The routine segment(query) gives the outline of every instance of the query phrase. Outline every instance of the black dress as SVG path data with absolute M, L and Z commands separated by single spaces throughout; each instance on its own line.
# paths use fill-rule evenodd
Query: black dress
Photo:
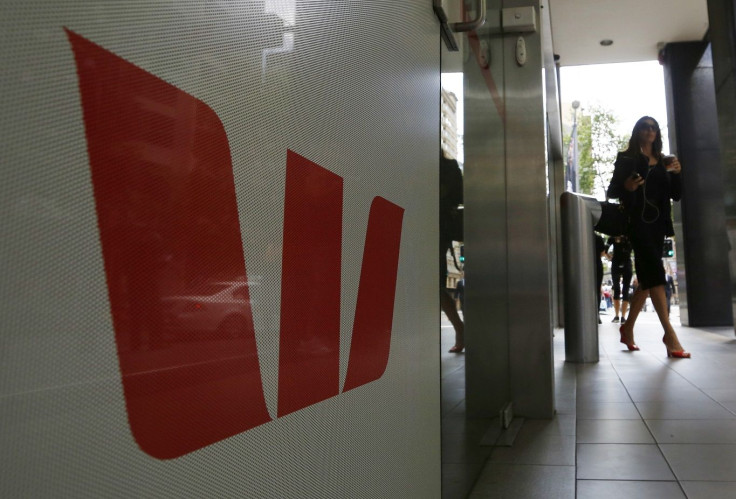
M 635 256 L 635 268 L 640 287 L 644 290 L 666 283 L 665 274 L 661 258 L 665 237 L 674 235 L 671 213 L 671 199 L 677 201 L 681 198 L 682 185 L 680 175 L 667 172 L 661 160 L 655 165 L 649 166 L 647 157 L 642 154 L 619 153 L 616 161 L 613 176 L 607 192 L 609 198 L 618 198 L 625 207 L 630 218 L 628 234 Z M 625 180 L 637 171 L 645 180 L 645 184 L 633 192 L 627 191 L 624 186 Z

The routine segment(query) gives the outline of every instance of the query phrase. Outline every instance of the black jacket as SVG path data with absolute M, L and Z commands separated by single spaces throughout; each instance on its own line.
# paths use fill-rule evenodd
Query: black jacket
M 681 175 L 667 172 L 665 167 L 661 160 L 651 168 L 648 163 L 648 159 L 644 154 L 632 155 L 621 151 L 614 162 L 615 167 L 612 178 L 607 190 L 607 197 L 618 199 L 630 215 L 637 216 L 645 209 L 647 204 L 656 206 L 658 211 L 656 223 L 663 225 L 666 235 L 672 236 L 674 233 L 671 216 L 671 206 L 670 199 L 677 201 L 681 200 L 682 190 Z M 645 180 L 646 190 L 643 186 L 632 192 L 627 191 L 624 186 L 626 179 L 632 176 L 637 171 Z M 646 203 L 644 198 L 646 192 Z

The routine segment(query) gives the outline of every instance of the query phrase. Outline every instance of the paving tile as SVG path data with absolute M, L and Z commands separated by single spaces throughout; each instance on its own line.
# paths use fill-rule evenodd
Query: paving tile
M 443 389 L 441 395 L 441 410 L 443 414 L 450 413 L 459 403 L 465 399 L 465 389 L 463 388 L 461 389 Z
M 576 393 L 578 402 L 617 402 L 619 403 L 632 401 L 630 397 L 623 385 L 616 386 L 595 386 L 588 388 L 583 388 L 579 387 Z
M 442 378 L 442 390 L 447 390 L 460 389 L 465 390 L 465 375 L 464 370 L 459 370 L 456 372 L 448 375 Z
M 730 499 L 736 497 L 736 482 L 715 482 L 693 481 L 684 481 L 680 484 L 685 491 L 689 499 Z
M 660 499 L 675 499 L 688 497 L 683 492 L 679 484 L 675 481 L 632 481 L 610 480 L 577 480 L 577 499 L 610 499 L 633 498 Z
M 584 402 L 579 399 L 577 406 L 577 419 L 633 419 L 640 420 L 641 416 L 632 402 L 601 402 L 597 403 L 593 402 L 589 403 Z
M 484 468 L 469 498 L 473 499 L 508 498 L 541 499 L 575 499 L 575 466 L 545 466 L 510 464 L 496 463 L 490 462 Z
M 651 383 L 661 384 L 663 382 L 683 382 L 682 377 L 665 362 L 666 357 L 663 344 L 657 344 L 656 349 L 662 348 L 662 356 L 651 352 L 634 353 L 629 356 L 615 359 L 614 363 L 617 373 L 623 380 L 627 382 L 631 381 L 644 384 Z
M 573 396 L 565 397 L 555 396 L 555 409 L 558 415 L 565 415 L 572 416 L 574 419 L 576 412 L 576 398 L 573 394 Z
M 493 420 L 489 418 L 483 418 L 477 419 L 471 418 L 467 418 L 463 410 L 452 411 L 444 416 L 441 421 L 441 431 L 443 436 L 456 435 L 466 435 L 480 439 L 488 430 L 494 424 L 498 424 L 497 419 Z
M 736 445 L 732 444 L 715 445 L 711 444 L 660 444 L 663 453 L 675 474 L 678 480 L 707 481 L 731 481 L 736 480 Z
M 679 399 L 653 402 L 637 402 L 636 406 L 644 419 L 648 420 L 655 419 L 736 419 L 736 416 L 719 404 L 711 401 Z
M 451 499 L 467 497 L 474 486 L 476 479 L 482 468 L 482 464 L 454 463 L 442 463 L 442 498 Z
M 581 420 L 577 421 L 577 443 L 608 443 L 651 444 L 655 443 L 654 439 L 642 420 Z
M 733 414 L 735 414 L 736 416 L 736 402 L 722 402 L 722 405 Z
M 736 388 L 722 388 L 720 389 L 703 389 L 704 393 L 714 399 L 715 401 L 723 403 L 724 402 L 736 402 Z
M 658 443 L 681 444 L 736 444 L 736 420 L 647 420 L 646 423 Z
M 542 436 L 526 437 L 520 432 L 512 447 L 495 447 L 489 461 L 503 463 L 541 465 L 574 466 L 575 462 L 575 436 Z
M 443 431 L 441 440 L 442 444 L 441 454 L 443 463 L 463 463 L 478 462 L 483 463 L 491 454 L 493 448 L 479 445 L 484 432 L 469 431 L 461 433 L 452 433 Z
M 733 387 L 733 380 L 736 376 L 736 373 L 732 372 L 718 372 L 712 367 L 704 372 L 699 372 L 694 375 L 686 375 L 693 384 L 703 390 L 728 389 Z
M 665 371 L 656 375 L 642 373 L 623 380 L 623 384 L 629 391 L 646 390 L 656 390 L 669 392 L 676 397 L 680 391 L 699 389 L 691 383 L 685 378 L 670 369 L 666 369 Z
M 670 481 L 675 479 L 666 462 L 656 445 L 634 444 L 577 444 L 577 479 L 616 480 L 647 480 Z
M 523 434 L 529 434 L 534 437 L 561 436 L 574 436 L 576 433 L 576 421 L 575 416 L 557 414 L 552 420 L 538 420 L 526 419 L 522 427 Z
M 700 390 L 691 386 L 683 388 L 671 388 L 667 389 L 657 388 L 643 388 L 637 385 L 628 388 L 628 393 L 634 402 L 654 402 L 668 400 L 677 400 L 684 399 L 691 400 L 696 399 L 704 401 L 713 401 L 707 395 Z
M 618 375 L 612 370 L 611 373 L 606 375 L 582 375 L 578 374 L 576 386 L 578 391 L 602 389 L 607 389 L 609 390 L 623 388 L 623 386 Z

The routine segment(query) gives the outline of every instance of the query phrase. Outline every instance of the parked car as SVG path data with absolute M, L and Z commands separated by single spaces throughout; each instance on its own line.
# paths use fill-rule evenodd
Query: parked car
M 164 311 L 164 325 L 170 339 L 184 339 L 190 336 L 212 338 L 237 338 L 248 334 L 252 329 L 251 299 L 248 287 L 257 284 L 244 280 L 230 281 L 210 282 L 195 289 L 192 294 L 162 297 Z

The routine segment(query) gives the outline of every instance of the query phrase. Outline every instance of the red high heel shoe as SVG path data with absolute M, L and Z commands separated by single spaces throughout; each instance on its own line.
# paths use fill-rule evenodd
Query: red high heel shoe
M 675 351 L 671 351 L 668 349 L 663 337 L 663 343 L 665 343 L 665 346 L 667 350 L 667 357 L 670 358 L 680 358 L 682 359 L 687 358 L 691 358 L 691 354 L 690 353 L 683 350 Z
M 623 332 L 624 326 L 621 326 L 619 330 L 621 335 L 620 339 L 620 343 L 625 344 L 627 347 L 629 351 L 639 351 L 640 349 L 634 342 L 628 343 L 625 339 L 624 330 Z

